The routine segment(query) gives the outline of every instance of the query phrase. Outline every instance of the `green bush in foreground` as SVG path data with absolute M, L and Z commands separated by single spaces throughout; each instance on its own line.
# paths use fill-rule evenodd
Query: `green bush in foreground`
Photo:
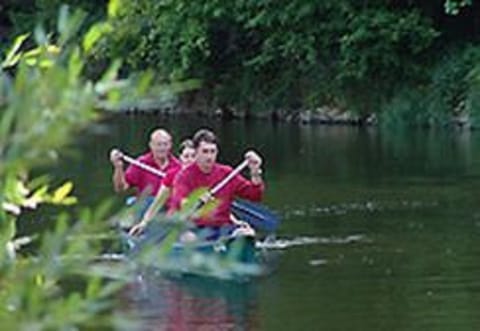
M 83 80 L 84 55 L 95 41 L 90 29 L 80 46 L 72 41 L 82 21 L 82 15 L 79 11 L 72 14 L 63 6 L 59 15 L 55 41 L 51 39 L 41 27 L 37 27 L 32 35 L 19 36 L 3 59 L 0 75 L 0 180 L 0 318 L 3 330 L 64 330 L 82 327 L 129 326 L 118 316 L 105 313 L 113 292 L 121 285 L 121 281 L 105 281 L 100 277 L 88 272 L 92 260 L 99 254 L 101 247 L 94 241 L 84 239 L 106 231 L 108 206 L 104 205 L 93 211 L 86 209 L 74 216 L 71 206 L 77 202 L 71 194 L 73 186 L 69 181 L 53 190 L 46 177 L 30 178 L 31 171 L 56 159 L 61 149 L 67 147 L 83 127 L 99 117 L 94 105 L 99 97 L 96 88 L 99 83 L 107 84 L 115 80 L 115 66 L 110 69 L 98 82 Z M 25 210 L 33 210 L 44 203 L 60 205 L 52 229 L 18 238 L 16 228 Z M 28 245 L 35 240 L 39 249 L 29 255 L 21 254 L 21 246 Z M 28 49 L 24 44 L 27 39 L 35 39 L 38 47 Z M 67 289 L 68 279 L 78 279 L 74 289 Z M 112 1 L 109 8 L 110 14 L 114 15 L 116 2 Z

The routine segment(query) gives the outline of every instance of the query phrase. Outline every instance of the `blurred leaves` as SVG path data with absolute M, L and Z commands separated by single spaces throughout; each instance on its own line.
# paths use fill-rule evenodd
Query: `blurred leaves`
M 13 44 L 7 54 L 5 58 L 2 62 L 2 68 L 5 68 L 13 66 L 17 64 L 20 59 L 21 55 L 17 53 L 24 42 L 29 36 L 30 34 L 26 33 L 28 34 L 24 34 L 17 37 L 16 38 Z
M 445 0 L 444 5 L 445 11 L 447 14 L 454 15 L 458 15 L 461 9 L 461 8 L 472 5 L 472 0 Z
M 55 33 L 48 33 L 39 23 L 32 34 L 23 34 L 16 39 L 3 60 L 0 75 L 0 187 L 0 297 L 2 328 L 9 330 L 59 330 L 121 328 L 122 324 L 133 328 L 135 321 L 125 324 L 125 318 L 111 312 L 111 298 L 130 276 L 131 264 L 120 265 L 116 271 L 101 272 L 95 262 L 104 250 L 102 238 L 112 236 L 111 225 L 111 202 L 102 203 L 95 209 L 81 207 L 75 212 L 71 207 L 77 203 L 73 183 L 68 180 L 56 185 L 50 183 L 58 179 L 47 176 L 29 177 L 32 172 L 38 172 L 39 167 L 57 161 L 59 156 L 85 127 L 100 117 L 99 104 L 115 107 L 116 103 L 155 94 L 163 98 L 171 98 L 179 91 L 200 85 L 198 80 L 172 84 L 156 81 L 151 70 L 122 80 L 118 80 L 123 61 L 114 59 L 95 79 L 86 78 L 87 58 L 96 51 L 104 36 L 112 32 L 111 22 L 98 22 L 85 29 L 85 34 L 79 37 L 85 16 L 84 12 L 60 7 Z M 30 215 L 42 216 L 34 213 L 43 203 L 56 205 L 49 222 L 37 232 L 18 235 L 17 226 L 28 208 Z M 187 223 L 182 212 L 173 216 L 176 223 L 160 252 L 156 246 L 148 254 L 159 263 L 162 256 L 166 257 Z M 112 1 L 108 8 L 108 15 L 113 19 L 122 13 L 123 3 Z M 112 219 L 124 218 L 131 211 L 122 211 Z M 29 247 L 28 255 L 23 252 L 25 246 Z
M 80 11 L 70 12 L 67 7 L 61 7 L 58 17 L 57 34 L 49 35 L 39 24 L 33 34 L 24 34 L 16 38 L 3 60 L 0 75 L 0 199 L 0 297 L 2 328 L 10 330 L 63 330 L 104 327 L 118 325 L 115 314 L 105 314 L 110 308 L 111 295 L 123 284 L 124 280 L 107 281 L 90 273 L 92 261 L 97 259 L 102 249 L 101 242 L 92 238 L 109 231 L 107 219 L 110 211 L 109 204 L 100 205 L 97 210 L 82 209 L 78 219 L 72 217 L 73 209 L 67 208 L 77 203 L 77 199 L 72 194 L 75 185 L 69 180 L 55 187 L 47 176 L 28 178 L 32 171 L 57 159 L 63 148 L 67 147 L 81 129 L 100 116 L 95 106 L 99 96 L 95 89 L 96 82 L 84 78 L 82 74 L 85 61 L 84 50 L 75 44 L 72 38 L 77 35 L 86 15 Z M 25 209 L 33 210 L 46 203 L 63 207 L 54 218 L 50 227 L 36 233 L 17 236 L 17 225 L 22 219 Z M 101 83 L 106 84 L 117 79 L 118 64 L 113 64 Z M 21 248 L 34 242 L 36 248 L 27 256 L 20 254 Z M 108 100 L 111 92 L 106 90 L 102 97 Z
M 113 30 L 112 26 L 107 22 L 102 22 L 96 24 L 91 27 L 90 28 L 86 34 L 83 40 L 83 48 L 87 53 L 91 51 L 94 45 L 99 41 L 101 37 L 110 32 Z

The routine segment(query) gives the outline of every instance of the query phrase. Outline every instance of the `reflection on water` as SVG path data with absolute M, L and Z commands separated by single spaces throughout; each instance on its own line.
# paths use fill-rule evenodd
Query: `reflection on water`
M 250 283 L 228 282 L 205 278 L 187 277 L 171 279 L 162 278 L 153 271 L 146 271 L 123 290 L 119 299 L 122 303 L 122 310 L 128 313 L 132 313 L 140 319 L 141 330 L 254 330 L 258 324 L 258 317 L 256 313 L 256 293 L 254 284 Z

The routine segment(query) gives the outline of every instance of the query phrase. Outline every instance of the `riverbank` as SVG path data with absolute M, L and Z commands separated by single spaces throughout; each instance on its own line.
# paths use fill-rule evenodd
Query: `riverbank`
M 289 123 L 303 125 L 332 125 L 355 126 L 373 126 L 382 125 L 386 123 L 405 126 L 405 120 L 395 124 L 395 120 L 387 119 L 383 116 L 374 112 L 360 115 L 352 111 L 346 110 L 331 106 L 324 106 L 311 109 L 288 110 L 283 109 L 268 111 L 249 111 L 227 106 L 221 107 L 202 98 L 181 97 L 161 98 L 150 97 L 139 100 L 120 103 L 114 106 L 104 102 L 100 103 L 96 106 L 103 111 L 125 113 L 131 115 L 142 114 L 167 115 L 196 115 L 207 118 L 218 118 L 226 120 L 257 120 Z M 477 129 L 475 123 L 466 111 L 454 113 L 443 121 L 439 121 L 433 118 L 428 118 L 420 123 L 407 123 L 408 126 L 431 128 L 436 127 L 449 127 L 457 129 Z

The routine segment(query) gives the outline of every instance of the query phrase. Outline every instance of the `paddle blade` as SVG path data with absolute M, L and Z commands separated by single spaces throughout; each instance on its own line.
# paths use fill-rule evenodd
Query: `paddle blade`
M 234 216 L 241 220 L 245 221 L 251 225 L 255 230 L 268 233 L 275 232 L 278 227 L 280 222 L 279 218 L 276 214 L 269 210 L 264 206 L 243 200 L 235 200 L 232 204 L 232 211 Z

